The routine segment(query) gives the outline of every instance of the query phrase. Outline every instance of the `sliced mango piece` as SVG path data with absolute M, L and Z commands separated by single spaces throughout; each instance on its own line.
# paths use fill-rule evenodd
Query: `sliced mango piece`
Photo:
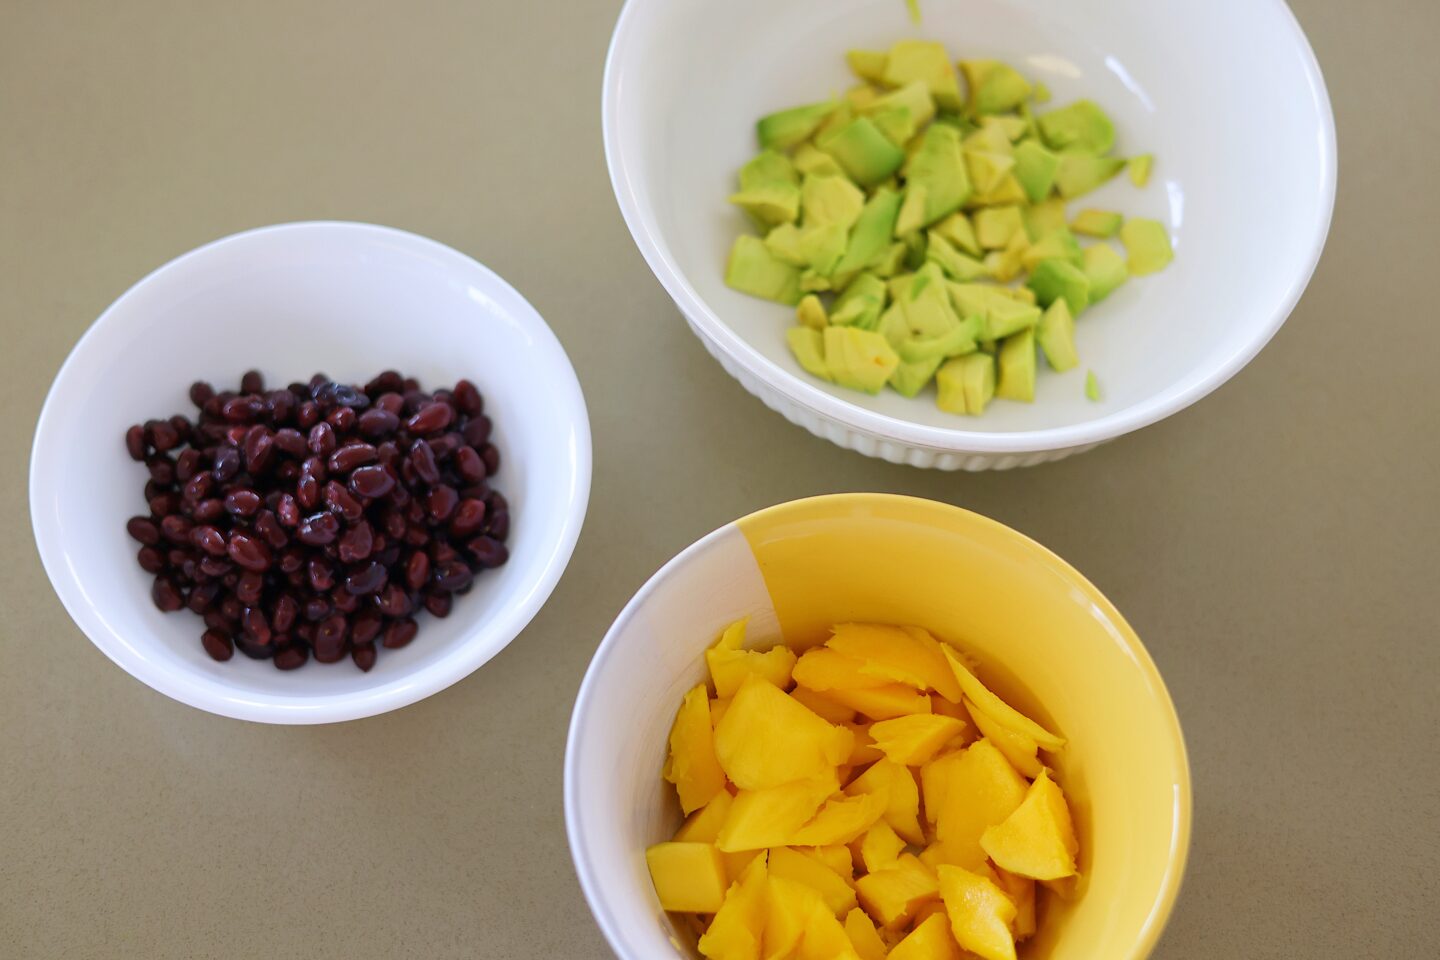
M 859 960 L 842 923 L 822 905 L 812 906 L 807 919 L 805 933 L 794 956 L 794 960 Z
M 865 673 L 863 661 L 847 656 L 827 647 L 817 647 L 805 652 L 797 662 L 792 674 L 797 684 L 821 692 L 843 689 L 847 690 L 882 687 L 889 683 L 885 678 Z
M 847 764 L 854 766 L 860 766 L 872 763 L 884 757 L 875 745 L 873 737 L 869 734 L 869 724 L 847 723 L 846 728 L 850 730 L 854 738 L 854 743 L 851 754 L 847 759 Z
M 735 796 L 716 841 L 720 850 L 727 853 L 786 845 L 797 830 L 813 817 L 824 803 L 840 786 L 832 767 L 823 774 L 813 778 L 757 790 L 742 790 Z
M 1013 925 L 1013 932 L 1017 943 L 1035 934 L 1036 926 L 1035 895 L 1036 883 L 1033 879 L 1019 876 L 997 868 L 995 872 L 1001 888 L 1016 906 L 1016 915 Z
M 711 960 L 759 960 L 765 923 L 768 876 L 765 857 L 755 857 L 737 883 L 732 884 L 725 896 L 723 903 L 698 943 L 700 953 Z
M 763 652 L 743 649 L 747 620 L 741 620 L 726 629 L 717 643 L 706 651 L 706 661 L 717 696 L 721 698 L 733 697 L 747 678 L 753 675 L 783 690 L 790 685 L 792 671 L 797 658 L 783 643 Z
M 824 903 L 813 888 L 792 879 L 776 876 L 772 872 L 767 882 L 764 926 L 762 940 L 764 958 L 784 958 L 792 956 L 804 936 L 809 918 L 816 905 L 825 910 Z
M 887 805 L 886 798 L 873 795 L 861 795 L 853 797 L 835 797 L 828 801 L 809 822 L 802 826 L 791 838 L 788 844 L 798 846 L 820 846 L 849 843 L 867 831 L 884 813 Z
M 917 714 L 874 723 L 869 730 L 878 748 L 892 761 L 902 766 L 918 766 L 929 761 L 955 737 L 963 733 L 964 723 L 956 718 L 932 714 Z
M 887 758 L 877 761 L 844 789 L 847 795 L 875 794 L 887 798 L 884 819 L 898 834 L 909 842 L 919 844 L 925 841 L 919 822 L 919 791 L 913 776 L 907 768 L 895 763 Z
M 687 692 L 672 727 L 669 738 L 670 753 L 664 778 L 676 786 L 683 812 L 687 815 L 709 803 L 725 786 L 725 776 L 715 752 L 708 694 L 705 685 L 701 684 Z
M 1020 806 L 1026 796 L 1026 784 L 997 748 L 987 740 L 981 738 L 959 754 L 934 762 L 943 766 L 929 770 L 926 797 L 936 824 L 935 836 L 967 868 L 973 869 L 986 859 L 980 840 L 986 829 L 1002 822 Z
M 884 928 L 894 928 L 903 923 L 925 902 L 936 899 L 940 892 L 937 876 L 912 854 L 902 854 L 893 866 L 866 875 L 856 880 L 856 891 L 867 912 Z
M 727 817 L 734 798 L 728 791 L 722 789 L 711 801 L 698 811 L 691 815 L 676 833 L 673 840 L 686 842 L 715 843 Z
M 1024 801 L 1004 822 L 986 829 L 980 843 L 996 865 L 1012 873 L 1041 880 L 1054 880 L 1073 875 L 1076 871 L 1074 858 L 1078 848 L 1069 810 L 1060 787 L 1051 779 L 1047 770 L 1043 770 L 1030 786 Z
M 845 623 L 835 625 L 827 647 L 862 662 L 861 672 L 887 681 L 903 683 L 921 690 L 932 690 L 952 700 L 960 699 L 961 690 L 947 665 L 939 643 L 924 629 L 912 626 L 902 627 L 874 624 Z M 942 283 L 938 289 L 948 308 L 949 298 Z
M 816 714 L 832 724 L 846 724 L 854 721 L 855 713 L 853 709 L 834 700 L 825 694 L 806 687 L 797 685 L 789 695 Z
M 913 930 L 889 952 L 889 960 L 961 960 L 960 950 L 951 933 L 949 921 L 943 911 L 934 913 L 917 924 Z
M 1049 732 L 1011 707 L 984 686 L 954 652 L 946 645 L 943 652 L 966 696 L 993 719 L 1007 728 L 1024 734 L 1035 740 L 1044 749 L 1057 750 L 1064 746 L 1065 739 Z
M 861 858 L 867 872 L 871 873 L 893 866 L 896 860 L 905 849 L 906 843 L 887 822 L 881 820 L 869 828 L 861 842 Z
M 646 858 L 651 878 L 663 909 L 668 911 L 710 913 L 718 912 L 724 902 L 727 886 L 725 869 L 718 850 L 711 843 L 673 842 L 655 844 L 647 849 Z
M 751 674 L 744 681 L 714 732 L 714 750 L 720 766 L 732 782 L 742 790 L 759 790 L 813 777 L 833 768 L 847 758 L 852 747 L 850 731 L 829 724 L 769 682 Z
M 1028 778 L 1040 776 L 1042 766 L 1037 757 L 1038 745 L 1034 739 L 1024 734 L 1013 731 L 1000 725 L 967 699 L 965 706 L 980 735 L 992 743 L 1019 773 Z
M 838 844 L 811 847 L 796 848 L 799 852 L 829 868 L 843 879 L 849 882 L 853 880 L 854 870 L 854 862 L 848 846 Z
M 770 878 L 782 878 L 803 884 L 816 892 L 834 917 L 842 916 L 856 905 L 857 894 L 846 881 L 827 866 L 787 847 L 778 847 L 769 851 L 768 866 Z
M 887 949 L 872 920 L 862 908 L 856 907 L 845 916 L 844 929 L 856 954 L 863 960 L 886 960 Z
M 943 865 L 937 870 L 941 895 L 947 909 L 952 934 L 961 947 L 987 960 L 1016 960 L 1014 939 L 1010 929 L 1016 914 L 1015 906 L 1000 888 L 987 878 L 957 866 Z
M 873 720 L 884 720 L 906 715 L 931 712 L 931 705 L 928 697 L 909 686 L 901 684 L 888 684 L 884 686 L 866 689 L 833 690 L 829 692 L 832 699 L 847 705 Z

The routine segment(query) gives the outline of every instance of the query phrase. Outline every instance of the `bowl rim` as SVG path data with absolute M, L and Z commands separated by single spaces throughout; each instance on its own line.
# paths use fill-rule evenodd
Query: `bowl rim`
M 1335 118 L 1323 74 L 1308 38 L 1285 0 L 1262 0 L 1280 11 L 1301 56 L 1306 81 L 1321 116 L 1321 216 L 1310 242 L 1306 265 L 1291 280 L 1277 309 L 1246 338 L 1202 375 L 1189 377 L 1111 414 L 1069 425 L 1035 430 L 989 432 L 927 425 L 874 411 L 826 391 L 768 358 L 726 324 L 693 288 L 674 259 L 647 226 L 618 135 L 619 90 L 625 47 L 645 5 L 659 0 L 627 0 L 618 16 L 607 53 L 602 84 L 601 120 L 604 150 L 613 193 L 632 238 L 652 271 L 698 335 L 737 364 L 760 384 L 815 416 L 872 436 L 932 451 L 974 453 L 1024 453 L 1065 449 L 1096 444 L 1145 427 L 1189 407 L 1227 382 L 1261 352 L 1292 313 L 1313 276 L 1327 241 L 1334 210 L 1338 163 Z
M 578 768 L 578 741 L 598 683 L 597 676 L 617 646 L 623 629 L 634 619 L 640 606 L 678 569 L 750 520 L 806 510 L 820 504 L 832 505 L 838 511 L 864 511 L 877 504 L 905 504 L 923 510 L 958 514 L 968 522 L 992 529 L 1030 553 L 1071 587 L 1079 591 L 1117 628 L 1112 634 L 1124 647 L 1155 692 L 1157 705 L 1169 722 L 1176 765 L 1176 793 L 1168 866 L 1130 957 L 1115 960 L 1142 960 L 1153 952 L 1172 913 L 1184 879 L 1191 841 L 1193 813 L 1192 776 L 1182 728 L 1170 692 L 1146 647 L 1125 618 L 1093 583 L 1056 553 L 1020 531 L 980 513 L 939 501 L 899 494 L 858 492 L 820 495 L 788 501 L 763 508 L 721 526 L 691 543 L 652 574 L 622 609 L 594 652 L 577 694 L 566 739 L 562 789 L 565 825 L 573 866 L 591 913 L 612 950 L 620 957 L 628 957 L 616 923 L 603 903 L 608 884 L 588 858 L 579 813 L 582 807 Z
M 403 707 L 441 691 L 474 672 L 507 647 L 539 611 L 554 590 L 573 553 L 587 512 L 592 476 L 592 445 L 588 412 L 581 386 L 562 344 L 533 304 L 497 273 L 470 256 L 432 239 L 396 228 L 358 221 L 327 220 L 286 222 L 245 230 L 205 243 L 162 264 L 131 285 L 94 320 L 70 350 L 51 383 L 36 424 L 28 473 L 31 531 L 47 577 L 71 619 L 97 648 L 134 678 L 170 698 L 211 713 L 236 719 L 279 724 L 318 724 L 360 719 Z M 528 581 L 456 641 L 455 649 L 439 660 L 396 677 L 370 690 L 272 702 L 200 677 L 187 669 L 155 664 L 134 650 L 92 603 L 69 569 L 38 483 L 54 417 L 87 342 L 114 323 L 128 301 L 153 284 L 224 247 L 305 233 L 332 234 L 371 240 L 441 261 L 491 290 L 501 302 L 509 301 L 513 320 L 525 328 L 566 374 L 553 388 L 566 408 L 571 450 L 568 494 L 559 534 Z M 473 645 L 474 633 L 484 625 L 500 640 L 492 648 Z

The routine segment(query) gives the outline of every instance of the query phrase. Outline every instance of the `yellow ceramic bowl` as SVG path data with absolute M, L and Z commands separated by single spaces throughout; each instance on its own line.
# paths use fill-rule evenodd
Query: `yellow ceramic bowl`
M 611 946 L 623 960 L 691 955 L 693 938 L 674 928 L 656 900 L 644 863 L 645 846 L 669 837 L 680 821 L 679 809 L 660 776 L 669 727 L 684 691 L 705 678 L 703 652 L 728 622 L 749 615 L 751 637 L 819 638 L 836 621 L 915 623 L 958 643 L 980 660 L 982 678 L 1003 698 L 1069 740 L 1055 764 L 1076 818 L 1082 878 L 1073 901 L 1045 898 L 1037 935 L 1020 950 L 1030 960 L 1138 960 L 1150 955 L 1177 897 L 1189 844 L 1191 801 L 1188 765 L 1178 719 L 1158 671 L 1129 625 L 1093 585 L 1047 549 L 996 522 L 959 508 L 925 500 L 877 494 L 849 494 L 802 500 L 766 509 L 725 526 L 688 548 L 652 577 L 620 615 L 593 658 L 575 706 L 566 757 L 565 805 L 570 842 L 582 888 Z

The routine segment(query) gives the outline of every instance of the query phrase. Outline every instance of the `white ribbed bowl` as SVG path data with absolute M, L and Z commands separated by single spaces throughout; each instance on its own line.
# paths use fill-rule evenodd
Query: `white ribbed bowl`
M 1282 0 L 1217 0 L 1204 4 L 1157 4 L 1144 0 L 950 0 L 923 4 L 923 26 L 911 26 L 900 0 L 628 0 L 616 26 L 607 63 L 602 110 L 607 161 L 619 206 L 642 254 L 708 350 L 745 388 L 792 422 L 843 447 L 898 463 L 949 470 L 1001 469 L 1060 459 L 1174 414 L 1220 386 L 1254 357 L 1287 318 L 1307 284 L 1324 245 L 1333 206 L 1336 171 L 1335 125 L 1320 70 L 1301 30 Z M 1149 187 L 1139 191 L 1123 176 L 1069 207 L 1095 206 L 1162 220 L 1171 234 L 1177 260 L 1162 273 L 1128 282 L 1076 324 L 1081 367 L 1065 374 L 1041 373 L 1034 405 L 996 401 L 982 418 L 964 418 L 938 411 L 930 391 L 910 401 L 889 390 L 874 398 L 823 383 L 801 371 L 785 347 L 784 330 L 794 322 L 790 309 L 732 291 L 722 283 L 725 258 L 735 235 L 752 229 L 726 201 L 736 170 L 755 150 L 753 122 L 768 111 L 819 99 L 852 85 L 841 54 L 852 47 L 880 48 L 912 35 L 941 40 L 959 57 L 1002 57 L 1048 85 L 1058 105 L 1088 95 L 1116 118 L 1120 154 L 1154 152 L 1158 161 Z M 1095 370 L 1104 392 L 1099 403 L 1084 399 L 1085 370 Z

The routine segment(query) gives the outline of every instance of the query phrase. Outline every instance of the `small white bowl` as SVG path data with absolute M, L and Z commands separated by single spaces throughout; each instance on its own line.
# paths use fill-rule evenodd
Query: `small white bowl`
M 68 612 L 95 645 L 134 677 L 172 698 L 213 713 L 255 721 L 294 724 L 334 722 L 378 714 L 421 700 L 470 674 L 514 640 L 549 596 L 572 554 L 586 511 L 592 474 L 588 416 L 578 381 L 561 345 L 533 307 L 500 277 L 469 257 L 426 238 L 384 227 L 357 223 L 294 223 L 240 233 L 192 251 L 146 276 L 103 313 L 76 346 L 56 377 L 38 423 L 31 461 L 30 500 L 34 533 L 45 569 Z M 253 367 L 275 387 L 322 371 L 344 382 L 364 382 L 385 368 L 396 368 L 432 389 L 469 377 L 482 390 L 502 460 L 494 485 L 513 505 L 509 562 L 480 576 L 446 620 L 423 615 L 417 640 L 401 650 L 382 650 L 373 670 L 363 673 L 348 661 L 285 672 L 238 654 L 225 664 L 213 661 L 200 646 L 201 619 L 188 611 L 164 614 L 150 600 L 151 577 L 139 568 L 125 520 L 144 511 L 145 469 L 128 457 L 122 438 L 128 424 L 194 410 L 187 397 L 189 385 L 199 378 L 230 389 Z
M 1126 0 L 922 2 L 923 25 L 910 25 L 901 0 L 628 0 L 614 31 L 604 81 L 603 132 L 612 182 L 622 213 L 641 252 L 705 346 L 744 387 L 788 419 L 842 446 L 895 462 L 945 469 L 1005 468 L 1061 458 L 1172 415 L 1220 386 L 1254 357 L 1287 318 L 1307 284 L 1324 245 L 1333 206 L 1336 171 L 1335 126 L 1321 73 L 1303 33 L 1282 0 L 1224 0 L 1187 4 Z M 1043 371 L 1033 405 L 998 401 L 980 418 L 957 417 L 935 409 L 932 392 L 910 401 L 889 390 L 874 398 L 826 384 L 802 372 L 787 350 L 783 333 L 795 321 L 787 308 L 733 291 L 722 282 L 727 252 L 736 235 L 753 230 L 727 201 L 737 168 L 756 151 L 753 122 L 767 112 L 837 94 L 855 83 L 842 58 L 848 48 L 879 48 L 914 35 L 944 41 L 957 58 L 1002 58 L 1050 86 L 1056 106 L 1084 96 L 1095 99 L 1116 119 L 1120 154 L 1154 153 L 1156 170 L 1148 187 L 1138 191 L 1123 174 L 1103 189 L 1070 204 L 1071 212 L 1090 206 L 1159 219 L 1169 227 L 1177 258 L 1163 273 L 1130 281 L 1076 324 L 1081 367 L 1064 375 Z M 1098 404 L 1084 398 L 1085 370 L 1095 370 L 1104 393 Z

